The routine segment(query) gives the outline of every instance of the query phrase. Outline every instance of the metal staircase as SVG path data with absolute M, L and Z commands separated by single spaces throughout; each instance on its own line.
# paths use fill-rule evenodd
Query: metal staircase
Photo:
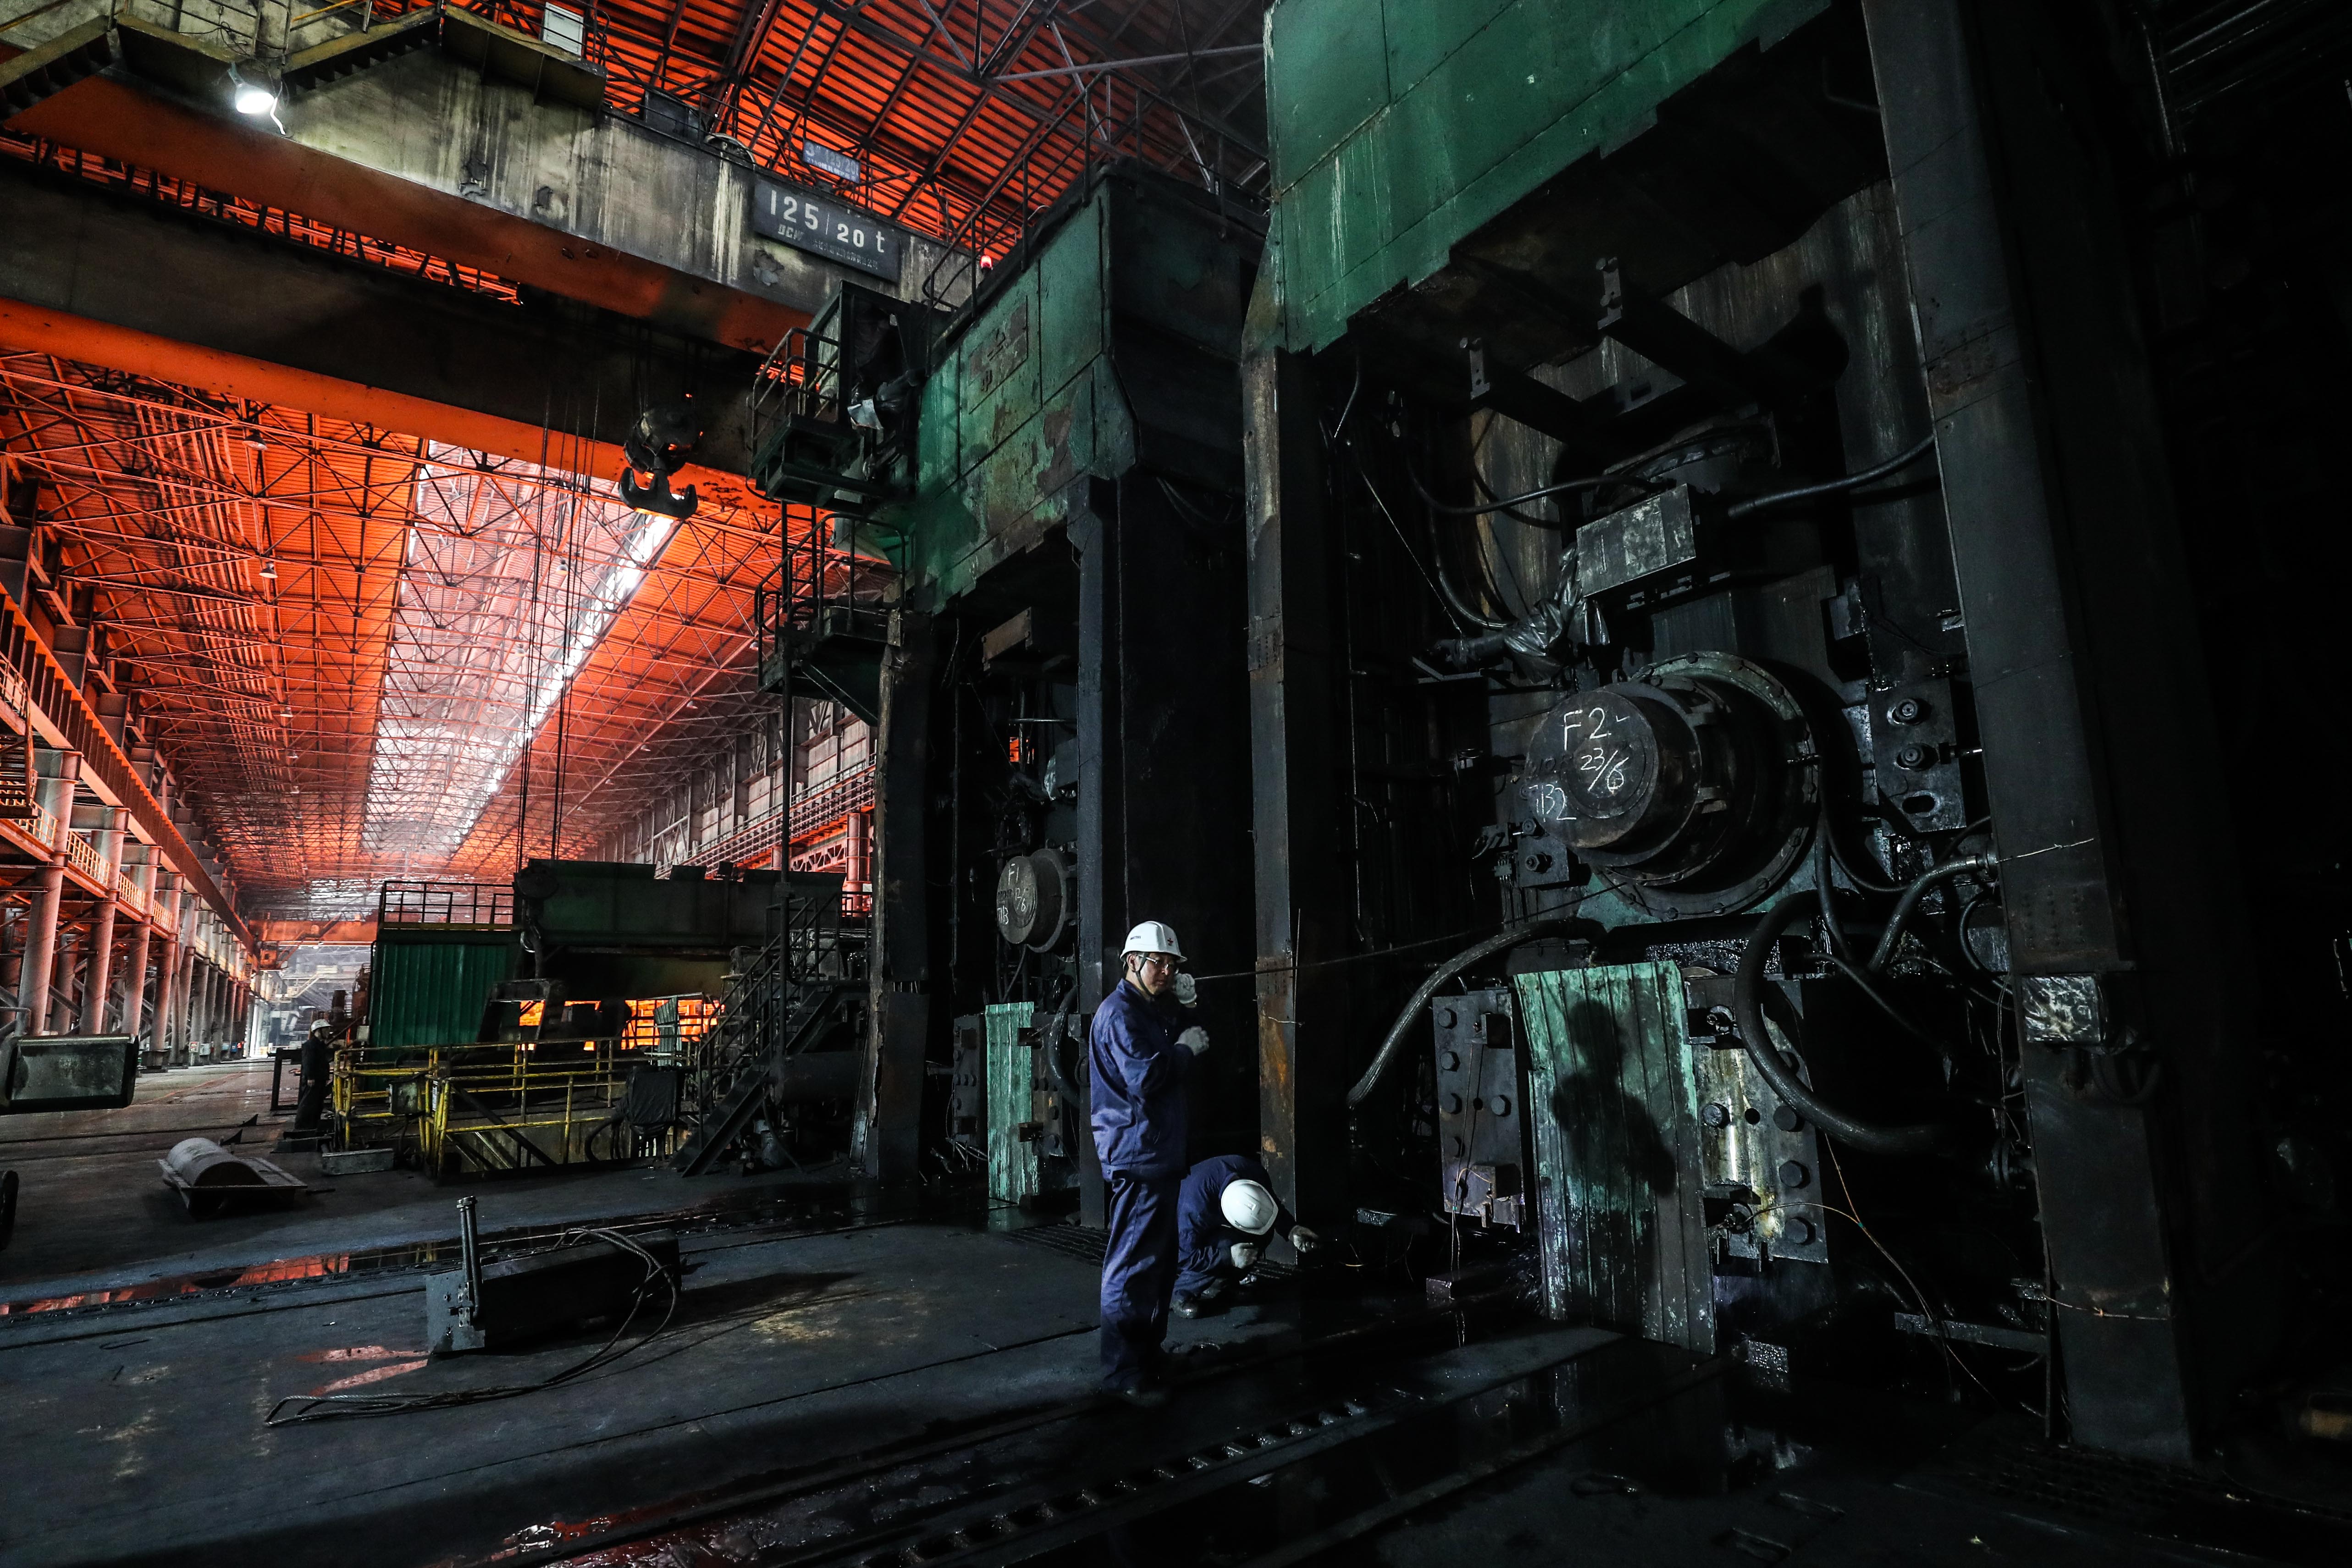
M 848 1013 L 862 1009 L 864 994 L 864 932 L 844 930 L 841 917 L 842 880 L 840 875 L 793 872 L 779 886 L 778 931 L 737 973 L 728 991 L 720 1020 L 698 1044 L 688 1074 L 689 1134 L 672 1163 L 686 1176 L 705 1173 L 744 1134 L 765 1105 L 776 1069 L 783 1061 L 806 1050 Z

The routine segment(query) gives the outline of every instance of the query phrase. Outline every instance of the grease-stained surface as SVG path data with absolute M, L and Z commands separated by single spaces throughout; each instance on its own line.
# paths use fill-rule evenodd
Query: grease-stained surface
M 386 1394 L 536 1382 L 580 1360 L 605 1339 L 597 1331 L 515 1353 L 425 1362 L 421 1276 L 276 1289 L 247 1309 L 167 1305 L 0 1327 L 0 1380 L 11 1392 L 0 1422 L 0 1447 L 17 1457 L 0 1469 L 0 1556 L 13 1565 L 125 1562 L 155 1553 L 187 1563 L 254 1551 L 315 1562 L 323 1541 L 340 1563 L 423 1563 L 459 1551 L 484 1552 L 523 1528 L 666 1500 L 747 1473 L 830 1460 L 949 1423 L 1085 1396 L 1093 1384 L 1097 1270 L 1084 1262 L 972 1229 L 905 1224 L 785 1239 L 707 1238 L 686 1252 L 691 1268 L 672 1326 L 644 1349 L 565 1386 L 500 1402 L 270 1429 L 264 1420 L 280 1399 L 326 1390 Z
M 1033 1119 L 1036 1069 L 1034 1042 L 1020 1037 L 1032 1022 L 1033 1003 L 990 1005 L 986 1009 L 986 1071 L 989 1190 L 992 1200 L 1013 1204 L 1036 1195 L 1040 1189 L 1040 1145 Z M 1033 1129 L 1029 1136 L 1022 1135 L 1025 1124 Z
M 1685 989 L 1677 965 L 1655 963 L 1522 974 L 1514 980 L 1528 1055 L 1528 1096 L 1534 1119 L 1538 1216 L 1545 1310 L 1556 1318 L 1602 1322 L 1706 1352 L 1715 1347 L 1708 1244 L 1698 1193 L 1682 1190 L 1677 1173 L 1697 1170 L 1696 1104 L 1685 1018 Z

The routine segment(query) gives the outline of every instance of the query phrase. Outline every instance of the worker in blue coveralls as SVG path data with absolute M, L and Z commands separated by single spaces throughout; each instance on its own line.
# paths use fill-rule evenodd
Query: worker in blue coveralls
M 1177 1270 L 1177 1194 L 1188 1165 L 1186 1087 L 1194 1061 L 1210 1045 L 1205 1030 L 1185 1021 L 1191 984 L 1178 985 L 1182 954 L 1174 931 L 1160 921 L 1143 921 L 1130 931 L 1123 950 L 1123 980 L 1094 1013 L 1089 1039 L 1091 1125 L 1105 1180 L 1108 1236 L 1100 1289 L 1101 1386 L 1111 1394 L 1146 1407 L 1165 1403 L 1161 1351 Z
M 1317 1233 L 1299 1224 L 1272 1193 L 1268 1173 L 1261 1163 L 1246 1155 L 1221 1155 L 1203 1160 L 1192 1167 L 1181 1183 L 1177 1207 L 1180 1270 L 1171 1304 L 1174 1313 L 1190 1319 L 1224 1310 L 1235 1287 L 1255 1268 L 1270 1234 L 1286 1237 L 1302 1258 L 1318 1246 Z

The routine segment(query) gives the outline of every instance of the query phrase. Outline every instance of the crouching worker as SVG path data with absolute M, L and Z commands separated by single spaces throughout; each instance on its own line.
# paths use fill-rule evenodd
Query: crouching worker
M 1317 1233 L 1298 1224 L 1272 1194 L 1268 1172 L 1259 1162 L 1247 1156 L 1223 1155 L 1193 1165 L 1182 1182 L 1177 1205 L 1178 1247 L 1181 1270 L 1176 1281 L 1171 1309 L 1181 1317 L 1194 1318 L 1225 1310 L 1236 1287 L 1255 1269 L 1269 1235 L 1286 1237 L 1303 1259 L 1318 1244 Z

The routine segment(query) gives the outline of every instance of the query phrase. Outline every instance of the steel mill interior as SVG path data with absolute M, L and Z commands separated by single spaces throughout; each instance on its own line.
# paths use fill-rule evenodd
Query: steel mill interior
M 2352 1562 L 2352 695 L 2334 645 L 2352 569 L 2352 6 L 2340 0 L 0 0 L 0 1565 L 751 1568 L 2323 1564 Z

